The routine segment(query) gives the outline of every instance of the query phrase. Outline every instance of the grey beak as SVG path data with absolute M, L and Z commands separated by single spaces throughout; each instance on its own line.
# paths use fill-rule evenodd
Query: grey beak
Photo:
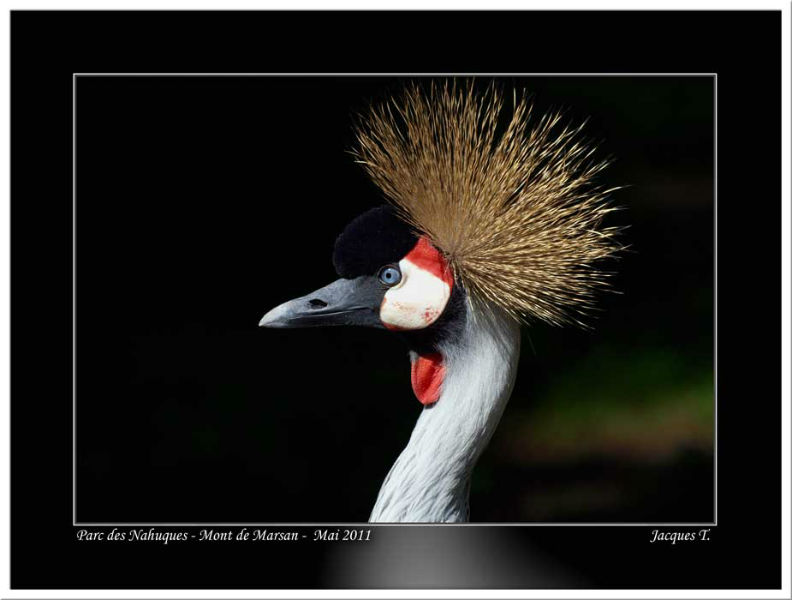
M 384 290 L 374 277 L 359 277 L 355 279 L 340 279 L 307 295 L 285 302 L 266 313 L 259 323 L 259 327 L 274 328 L 292 328 L 343 325 L 354 325 L 382 327 L 378 314 Z

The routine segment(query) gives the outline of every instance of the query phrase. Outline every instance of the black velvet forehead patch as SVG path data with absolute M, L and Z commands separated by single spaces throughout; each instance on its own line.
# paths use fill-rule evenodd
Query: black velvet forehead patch
M 384 205 L 372 209 L 360 215 L 350 222 L 336 240 L 333 257 L 333 262 L 338 275 L 347 279 L 365 275 L 374 275 L 383 265 L 399 262 L 415 245 L 419 236 L 408 225 L 398 218 L 391 207 Z

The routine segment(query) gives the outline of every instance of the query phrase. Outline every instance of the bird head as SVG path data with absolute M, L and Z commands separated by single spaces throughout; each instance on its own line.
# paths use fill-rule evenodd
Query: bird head
M 346 325 L 372 327 L 405 333 L 422 331 L 423 335 L 407 337 L 418 352 L 436 345 L 440 336 L 464 315 L 463 290 L 454 280 L 452 268 L 443 254 L 430 240 L 401 219 L 391 207 L 384 205 L 365 212 L 352 221 L 337 238 L 333 254 L 333 261 L 339 279 L 306 295 L 286 302 L 270 310 L 260 321 L 259 326 L 273 328 L 289 328 Z
M 595 177 L 608 163 L 592 159 L 594 149 L 579 137 L 581 128 L 563 127 L 557 113 L 533 119 L 527 97 L 516 98 L 509 115 L 500 93 L 494 86 L 479 94 L 471 83 L 459 85 L 455 80 L 427 88 L 409 86 L 401 97 L 373 107 L 356 126 L 357 147 L 352 152 L 390 204 L 372 209 L 352 221 L 336 240 L 333 260 L 340 278 L 327 286 L 274 308 L 259 321 L 263 327 L 305 327 L 329 325 L 355 325 L 389 329 L 403 335 L 419 358 L 413 357 L 413 384 L 421 401 L 437 399 L 436 393 L 421 395 L 418 390 L 439 371 L 441 343 L 461 331 L 467 316 L 490 311 L 524 323 L 537 319 L 554 325 L 571 324 L 583 325 L 592 308 L 595 292 L 606 287 L 610 273 L 599 268 L 599 261 L 614 256 L 620 247 L 615 239 L 620 229 L 601 225 L 609 207 L 609 189 L 596 185 Z

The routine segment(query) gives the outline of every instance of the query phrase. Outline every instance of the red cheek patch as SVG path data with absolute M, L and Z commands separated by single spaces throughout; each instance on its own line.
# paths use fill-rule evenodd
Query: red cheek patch
M 444 257 L 429 241 L 425 236 L 421 236 L 416 244 L 413 248 L 404 258 L 420 268 L 430 273 L 445 282 L 451 287 L 453 286 L 453 278 L 450 267 Z
M 433 354 L 420 355 L 412 362 L 411 369 L 411 379 L 413 391 L 418 399 L 423 405 L 427 405 L 435 403 L 438 399 L 440 394 L 440 389 L 444 379 L 445 373 L 445 367 L 440 353 L 431 353 Z

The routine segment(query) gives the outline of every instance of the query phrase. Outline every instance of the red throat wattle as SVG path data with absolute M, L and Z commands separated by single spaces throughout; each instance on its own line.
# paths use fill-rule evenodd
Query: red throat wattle
M 419 355 L 412 361 L 411 370 L 411 380 L 413 391 L 420 402 L 424 405 L 429 405 L 434 403 L 438 400 L 445 373 L 442 354 L 438 353 L 423 355 Z

